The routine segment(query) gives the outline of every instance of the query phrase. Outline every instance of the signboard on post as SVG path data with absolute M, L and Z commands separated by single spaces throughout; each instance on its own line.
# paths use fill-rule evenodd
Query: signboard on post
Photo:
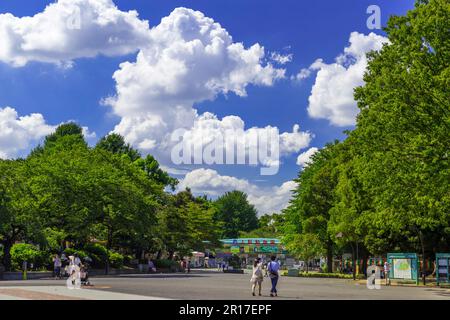
M 418 285 L 419 277 L 418 259 L 416 253 L 389 253 L 387 256 L 388 262 L 390 266 L 389 274 L 389 278 L 393 280 L 408 280 L 415 281 Z
M 436 281 L 438 286 L 440 282 L 444 282 L 449 283 L 450 281 L 450 253 L 436 253 Z

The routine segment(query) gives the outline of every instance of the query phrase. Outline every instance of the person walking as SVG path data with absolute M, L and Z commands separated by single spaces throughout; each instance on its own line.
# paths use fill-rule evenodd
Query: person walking
M 156 268 L 154 263 L 149 257 L 148 262 L 148 272 L 151 273 L 156 273 Z
M 185 259 L 182 259 L 181 262 L 181 271 L 185 273 L 187 273 L 187 264 Z
M 54 267 L 54 273 L 55 279 L 61 279 L 61 272 L 62 262 L 58 254 L 56 254 L 53 259 Z
M 81 279 L 80 268 L 75 262 L 75 257 L 73 256 L 69 256 L 69 260 L 70 262 L 68 268 L 68 272 L 69 276 L 66 282 L 67 288 L 70 289 L 80 289 L 81 287 Z
M 388 262 L 386 261 L 384 264 L 384 268 L 383 268 L 385 280 L 385 285 L 391 284 L 390 283 L 389 278 L 390 266 Z
M 257 284 L 258 286 L 259 292 L 259 296 L 261 296 L 261 292 L 263 279 L 263 265 L 260 258 L 256 258 L 253 265 L 253 270 L 251 279 L 252 287 L 252 295 L 255 296 L 255 291 Z
M 278 262 L 276 261 L 276 257 L 272 256 L 270 261 L 268 265 L 268 268 L 269 276 L 271 280 L 272 287 L 270 292 L 270 296 L 272 297 L 277 296 L 277 286 L 279 278 L 279 272 L 280 266 Z

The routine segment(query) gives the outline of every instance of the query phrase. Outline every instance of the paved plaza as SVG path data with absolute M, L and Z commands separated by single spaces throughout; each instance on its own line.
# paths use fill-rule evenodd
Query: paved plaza
M 358 300 L 365 299 L 369 300 L 390 299 L 413 300 L 445 299 L 450 300 L 450 290 L 441 288 L 408 287 L 404 286 L 384 286 L 379 290 L 370 290 L 361 282 L 355 282 L 351 280 L 335 279 L 303 278 L 281 277 L 279 284 L 279 297 L 273 298 L 269 297 L 270 280 L 265 278 L 262 297 L 252 297 L 250 289 L 250 276 L 246 274 L 227 274 L 209 271 L 194 271 L 190 275 L 180 274 L 128 275 L 92 278 L 93 287 L 76 290 L 70 290 L 65 287 L 65 281 L 53 280 L 0 281 L 0 300 L 162 300 L 166 299 L 189 300 L 232 300 L 303 299 L 322 300 L 336 299 L 349 300 Z

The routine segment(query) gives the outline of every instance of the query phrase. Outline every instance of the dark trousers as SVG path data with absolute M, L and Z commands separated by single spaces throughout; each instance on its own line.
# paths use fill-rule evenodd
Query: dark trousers
M 54 267 L 54 277 L 61 277 L 61 267 Z
M 279 277 L 277 276 L 275 277 L 271 277 L 271 281 L 272 285 L 271 293 L 277 293 L 277 289 L 276 288 L 278 281 Z

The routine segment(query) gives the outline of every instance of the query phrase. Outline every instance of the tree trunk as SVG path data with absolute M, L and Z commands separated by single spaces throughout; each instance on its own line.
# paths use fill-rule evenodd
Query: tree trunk
M 327 257 L 327 271 L 328 273 L 332 273 L 333 271 L 333 244 L 331 240 L 332 239 L 328 239 L 327 244 L 327 253 L 326 251 Z
M 425 262 L 425 248 L 424 244 L 422 231 L 419 231 L 419 237 L 421 246 L 422 254 L 422 273 L 423 285 L 426 285 L 426 279 Z
M 156 259 L 158 260 L 161 259 L 162 254 L 162 250 L 160 250 L 162 249 L 158 250 Z
M 359 269 L 359 244 L 356 240 L 356 258 L 357 266 L 358 268 L 356 269 L 355 267 L 355 273 L 356 275 L 356 271 L 357 269 L 358 270 L 357 274 L 359 274 L 360 270 Z
M 351 243 L 352 253 L 352 266 L 353 280 L 356 280 L 356 264 L 355 253 L 355 249 L 353 243 Z
M 3 257 L 2 262 L 5 268 L 5 271 L 12 271 L 11 269 L 12 265 L 11 260 L 11 254 L 10 252 L 13 245 L 13 241 L 9 240 L 5 240 L 7 241 L 3 242 L 3 249 L 4 253 Z
M 112 236 L 113 232 L 111 228 L 108 232 L 107 247 L 107 255 L 105 261 L 105 275 L 108 275 L 109 273 L 110 267 L 109 252 L 112 247 Z
M 173 260 L 174 252 L 175 251 L 169 250 L 169 255 L 168 259 L 171 260 Z
M 363 250 L 362 258 L 363 260 L 363 267 L 362 265 L 363 271 L 365 278 L 367 278 L 367 267 L 368 267 L 367 263 L 368 255 L 366 250 Z

